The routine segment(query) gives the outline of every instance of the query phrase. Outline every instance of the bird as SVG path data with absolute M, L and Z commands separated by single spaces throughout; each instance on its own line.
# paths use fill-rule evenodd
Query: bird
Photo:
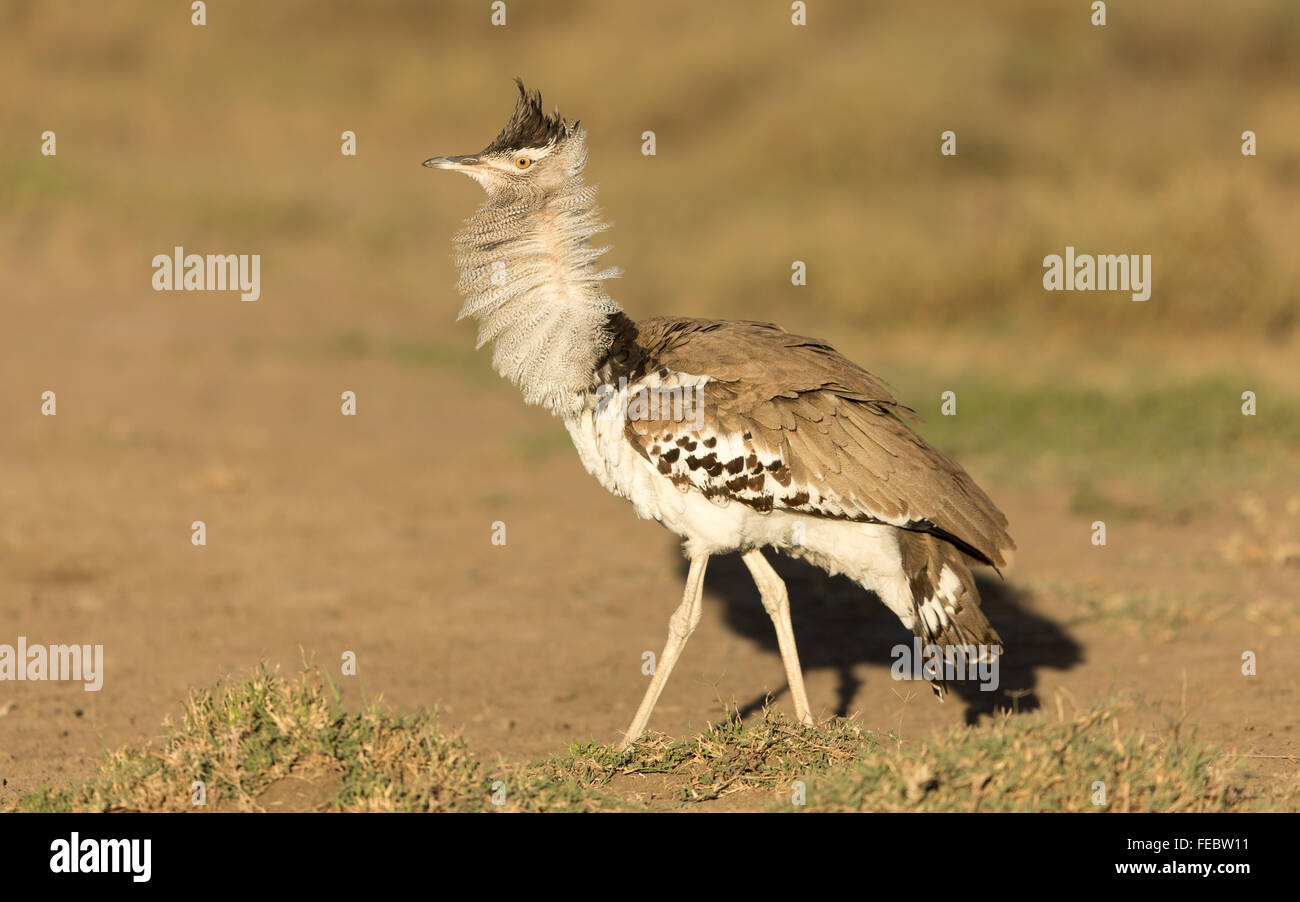
M 642 736 L 676 662 L 701 619 L 705 570 L 711 556 L 738 553 L 745 564 L 773 623 L 796 717 L 807 726 L 816 722 L 804 687 L 785 584 L 763 553 L 765 549 L 808 561 L 833 576 L 842 573 L 879 598 L 916 637 L 951 660 L 955 648 L 988 663 L 1003 654 L 1001 639 L 981 609 L 971 564 L 1006 567 L 1015 549 L 1006 517 L 960 465 L 925 441 L 909 424 L 919 419 L 882 381 L 819 339 L 792 334 L 772 323 L 666 316 L 633 321 L 603 287 L 621 271 L 597 265 L 608 248 L 591 242 L 607 225 L 596 202 L 596 187 L 585 184 L 586 129 L 544 108 L 542 98 L 517 77 L 518 98 L 504 128 L 481 152 L 428 158 L 424 167 L 467 174 L 484 189 L 487 198 L 452 239 L 464 317 L 478 321 L 478 348 L 491 344 L 495 371 L 518 386 L 526 403 L 542 406 L 561 419 L 586 470 L 607 490 L 631 502 L 640 517 L 655 520 L 679 537 L 688 565 L 682 601 L 669 618 L 668 636 L 640 705 L 616 748 L 626 750 Z M 924 674 L 942 700 L 950 671 L 932 666 Z

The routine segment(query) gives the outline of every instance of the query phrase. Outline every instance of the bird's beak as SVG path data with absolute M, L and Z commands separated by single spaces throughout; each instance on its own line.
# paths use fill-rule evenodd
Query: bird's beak
M 424 161 L 423 165 L 430 168 L 457 171 L 469 171 L 482 164 L 477 155 L 464 155 L 462 156 L 443 156 L 430 158 Z

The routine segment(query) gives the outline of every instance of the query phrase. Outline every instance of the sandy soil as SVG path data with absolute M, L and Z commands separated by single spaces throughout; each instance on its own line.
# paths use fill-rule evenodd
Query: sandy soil
M 49 307 L 60 294 L 57 278 L 16 298 L 7 316 L 3 422 L 15 424 L 0 437 L 0 641 L 103 643 L 108 673 L 99 693 L 71 683 L 0 683 L 0 805 L 42 784 L 85 777 L 102 749 L 152 738 L 189 689 L 268 660 L 292 673 L 304 656 L 335 668 L 345 650 L 357 653 L 361 675 L 343 683 L 350 697 L 382 695 L 397 706 L 437 705 L 486 760 L 544 757 L 579 739 L 614 740 L 630 719 L 644 686 L 640 655 L 661 649 L 668 615 L 678 602 L 684 569 L 675 538 L 599 488 L 582 470 L 559 424 L 494 380 L 487 359 L 437 349 L 470 347 L 469 328 L 448 326 L 447 310 L 406 315 L 434 335 L 434 351 L 407 362 L 385 353 L 301 340 L 309 310 L 277 311 L 272 302 L 246 306 L 224 294 L 176 298 L 143 292 L 113 304 Z M 858 714 L 864 726 L 912 734 L 983 718 L 993 704 L 1084 706 L 1112 692 L 1137 692 L 1143 703 L 1135 718 L 1156 729 L 1181 720 L 1212 744 L 1254 755 L 1300 756 L 1294 727 L 1299 666 L 1292 588 L 1298 570 L 1283 550 L 1300 523 L 1296 499 L 1220 497 L 1189 521 L 1115 525 L 1106 549 L 1091 546 L 1087 518 L 1070 512 L 1066 499 L 987 486 L 1009 515 L 1021 551 L 1004 584 L 990 574 L 986 605 L 1009 650 L 1000 694 L 937 703 L 925 687 L 890 680 L 888 647 L 907 636 L 880 603 L 843 581 L 784 560 L 811 700 L 820 712 Z M 738 560 L 714 559 L 703 617 L 651 724 L 677 736 L 719 717 L 727 700 L 753 711 L 771 691 L 787 709 L 783 673 L 768 620 Z M 1128 614 L 1104 600 L 1144 591 L 1173 596 L 1186 615 Z M 1292 779 L 1296 762 L 1243 758 L 1249 780 Z M 58 391 L 58 416 L 39 416 L 40 392 Z M 341 417 L 339 395 L 356 390 L 360 415 Z M 1242 651 L 1258 653 L 1259 676 L 1240 675 Z M 191 545 L 190 523 L 206 521 L 208 546 Z M 506 523 L 507 545 L 491 544 L 493 522 Z M 1089 616 L 1088 598 L 1101 598 L 1101 616 Z

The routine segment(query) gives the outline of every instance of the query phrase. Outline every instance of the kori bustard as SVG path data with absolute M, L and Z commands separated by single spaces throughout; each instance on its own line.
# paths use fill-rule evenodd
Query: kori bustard
M 619 747 L 626 748 L 640 736 L 684 646 L 700 620 L 705 565 L 712 554 L 740 552 L 773 622 L 796 713 L 805 724 L 814 723 L 800 668 L 785 585 L 761 552 L 765 546 L 811 562 L 832 575 L 845 574 L 878 596 L 928 647 L 938 647 L 948 661 L 958 649 L 984 660 L 1001 652 L 999 637 L 982 612 L 967 559 L 1001 568 L 1014 548 L 1005 517 L 959 465 L 923 441 L 903 419 L 913 415 L 876 378 L 822 342 L 758 322 L 662 317 L 633 322 L 607 294 L 603 283 L 618 271 L 595 266 L 604 249 L 588 242 L 602 228 L 593 187 L 584 184 L 585 130 L 542 108 L 542 99 L 517 80 L 520 96 L 507 125 L 488 146 L 476 154 L 430 158 L 423 165 L 467 174 L 484 188 L 488 198 L 454 238 L 463 316 L 479 322 L 479 346 L 492 342 L 495 369 L 521 388 L 526 402 L 544 406 L 561 417 L 587 470 L 607 489 L 683 538 L 689 566 L 683 600 L 669 620 L 668 638 L 642 702 Z M 942 697 L 944 669 L 930 668 L 931 683 Z

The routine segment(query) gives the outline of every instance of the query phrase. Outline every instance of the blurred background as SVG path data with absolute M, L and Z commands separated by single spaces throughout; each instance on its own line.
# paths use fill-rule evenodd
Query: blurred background
M 427 156 L 480 150 L 507 120 L 517 75 L 589 130 L 589 175 L 614 226 L 607 262 L 626 271 L 609 289 L 633 317 L 667 314 L 770 320 L 831 342 L 887 381 L 926 418 L 925 436 L 961 460 L 1008 511 L 1023 552 L 1016 587 L 1099 663 L 1075 691 L 1099 690 L 1156 635 L 1171 655 L 1203 660 L 1212 637 L 1239 629 L 1243 642 L 1295 638 L 1294 569 L 1300 562 L 1300 340 L 1300 5 L 1290 0 L 1110 3 L 1106 27 L 1093 27 L 1087 2 L 809 2 L 807 27 L 792 27 L 789 2 L 508 2 L 506 27 L 492 27 L 489 2 L 210 2 L 201 28 L 186 3 L 4 2 L 0 7 L 0 283 L 0 640 L 107 642 L 107 688 L 92 699 L 70 686 L 30 687 L 0 728 L 15 773 L 33 779 L 79 768 L 101 745 L 147 733 L 187 686 L 256 663 L 359 650 L 366 684 L 406 704 L 443 702 L 477 742 L 509 753 L 536 754 L 585 731 L 602 736 L 622 727 L 640 694 L 640 650 L 657 647 L 680 586 L 673 540 L 603 492 L 582 472 L 562 427 L 497 378 L 458 309 L 449 239 L 481 199 L 477 185 L 420 168 Z M 718 699 L 782 685 L 779 659 L 717 618 L 713 638 L 692 640 L 697 678 L 656 712 L 662 729 L 681 727 Z M 261 254 L 262 297 L 151 290 L 152 257 L 180 245 L 188 252 Z M 1151 254 L 1152 299 L 1135 304 L 1126 292 L 1044 292 L 1042 260 L 1072 245 L 1081 253 Z M 1208 692 L 1226 724 L 1252 707 Z M 1088 542 L 1093 520 L 1111 525 L 1107 558 Z M 840 684 L 830 672 L 809 682 L 829 706 Z M 357 392 L 358 417 L 339 416 L 340 392 Z M 506 549 L 489 545 L 490 522 L 509 526 Z M 941 392 L 957 392 L 958 416 L 940 416 Z M 57 392 L 57 417 L 40 416 L 41 392 Z M 208 547 L 190 545 L 192 521 L 206 521 Z M 40 155 L 43 131 L 57 133 L 57 157 Z M 1257 133 L 1259 156 L 1241 155 L 1244 130 Z M 342 131 L 356 132 L 357 156 L 340 155 Z M 807 286 L 791 285 L 792 261 L 807 262 Z M 943 131 L 956 132 L 958 155 L 939 154 Z M 1257 393 L 1258 416 L 1241 415 L 1245 390 Z M 643 131 L 656 132 L 657 155 L 641 155 Z M 879 677 L 888 661 L 848 661 Z

